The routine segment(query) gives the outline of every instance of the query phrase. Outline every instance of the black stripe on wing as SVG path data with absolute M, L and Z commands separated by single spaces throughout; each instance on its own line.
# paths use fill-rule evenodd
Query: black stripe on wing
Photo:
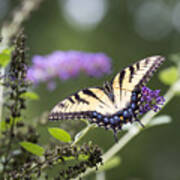
M 140 70 L 140 62 L 137 62 L 135 65 L 137 70 Z
M 126 72 L 125 70 L 122 70 L 120 74 L 119 79 L 120 89 L 122 89 L 122 83 L 125 76 Z
M 115 101 L 114 97 L 114 93 L 112 87 L 110 83 L 106 81 L 103 85 L 103 88 L 102 89 L 107 96 L 108 96 L 112 103 L 114 103 L 114 99 Z
M 90 103 L 88 101 L 82 98 L 77 94 L 79 93 L 75 93 L 74 95 L 76 100 L 78 101 L 76 102 L 79 102 L 80 104 L 80 102 L 84 103 L 88 105 Z
M 66 98 L 73 104 L 76 102 L 70 97 Z
M 131 82 L 134 74 L 135 72 L 135 68 L 133 66 L 129 66 L 130 74 L 129 78 L 129 82 Z
M 122 70 L 119 77 L 119 81 L 120 91 L 120 100 L 122 97 L 122 90 L 121 92 L 123 80 L 125 76 L 126 72 L 125 70 Z
M 82 90 L 83 93 L 87 95 L 96 99 L 102 103 L 105 104 L 105 102 L 104 102 L 99 98 L 95 95 L 97 94 L 95 94 L 89 89 L 86 89 Z
M 154 62 L 149 68 L 149 69 L 142 77 L 138 84 L 135 85 L 134 89 L 137 89 L 142 86 L 146 84 L 153 74 L 155 72 L 165 59 L 165 58 L 161 56 L 157 56 L 156 60 Z M 133 65 L 128 67 L 129 68 L 126 68 L 120 72 L 119 81 L 120 90 L 122 90 L 123 82 L 126 77 L 126 75 L 128 72 L 128 71 L 130 72 L 129 79 L 129 83 L 133 83 L 132 81 L 134 76 L 136 73 L 136 71 L 141 71 L 142 60 L 138 62 Z M 148 64 L 150 63 L 152 57 L 150 57 L 145 59 L 144 64 L 146 67 L 144 68 L 148 68 Z

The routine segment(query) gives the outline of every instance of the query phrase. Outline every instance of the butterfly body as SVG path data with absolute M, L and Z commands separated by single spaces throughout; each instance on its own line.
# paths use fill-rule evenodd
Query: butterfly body
M 94 123 L 107 129 L 111 129 L 115 132 L 121 129 L 122 125 L 128 122 L 132 122 L 137 120 L 139 109 L 141 93 L 141 87 L 146 84 L 149 79 L 159 66 L 165 59 L 160 56 L 153 56 L 144 59 L 126 68 L 119 73 L 113 78 L 111 82 L 105 82 L 103 87 L 93 87 L 84 89 L 79 91 L 68 97 L 55 106 L 51 112 L 49 116 L 49 120 L 77 119 L 87 119 L 90 123 Z

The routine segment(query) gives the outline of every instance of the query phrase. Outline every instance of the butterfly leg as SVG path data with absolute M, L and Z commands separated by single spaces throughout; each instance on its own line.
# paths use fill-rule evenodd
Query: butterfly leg
M 144 124 L 136 117 L 135 121 L 136 121 L 140 124 L 142 128 L 145 128 Z
M 118 142 L 117 131 L 114 129 L 113 128 L 114 137 L 116 144 Z

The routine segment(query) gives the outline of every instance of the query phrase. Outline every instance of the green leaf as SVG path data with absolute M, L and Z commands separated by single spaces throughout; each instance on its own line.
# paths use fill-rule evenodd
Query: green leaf
M 101 166 L 100 167 L 98 171 L 104 171 L 109 170 L 113 168 L 118 166 L 119 164 L 120 166 L 121 160 L 119 156 L 115 156 L 113 157 L 103 165 Z
M 40 146 L 36 144 L 30 142 L 24 141 L 19 143 L 24 149 L 33 154 L 38 156 L 42 156 L 43 155 L 45 151 L 44 148 L 43 148 Z
M 155 117 L 157 118 L 152 119 L 148 125 L 148 127 L 153 127 L 154 126 L 167 124 L 172 122 L 172 120 L 170 116 L 166 115 L 162 115 L 160 116 Z
M 2 135 L 3 130 L 4 131 L 6 131 L 7 127 L 5 120 L 1 120 L 3 121 L 0 121 L 0 139 Z
M 164 84 L 168 85 L 172 85 L 178 78 L 178 71 L 176 67 L 171 67 L 169 68 L 168 68 L 164 70 L 159 73 L 159 78 Z
M 38 94 L 34 92 L 26 92 L 20 95 L 22 96 L 19 97 L 32 100 L 38 100 L 39 98 Z
M 2 67 L 6 67 L 9 63 L 11 58 L 11 54 L 12 48 L 6 48 L 8 49 L 4 49 L 0 54 L 0 66 Z
M 70 157 L 63 156 L 63 158 L 66 162 L 67 161 L 75 160 L 75 157 L 73 156 L 68 156 Z
M 11 127 L 13 123 L 15 124 L 23 119 L 21 118 L 23 117 L 19 117 L 13 118 L 12 117 L 10 118 L 8 123 L 4 120 L 3 119 L 0 123 L 0 132 L 5 131 Z
M 84 161 L 88 159 L 90 157 L 87 155 L 83 154 L 79 154 L 78 158 L 80 161 Z
M 5 120 L 2 120 L 0 123 L 0 130 L 1 132 L 6 130 L 6 124 Z
M 64 130 L 59 128 L 48 128 L 48 130 L 52 137 L 53 136 L 55 138 L 60 141 L 65 142 L 67 143 L 72 141 L 71 138 L 70 134 Z
M 6 54 L 1 53 L 0 56 L 0 63 L 1 67 L 6 67 L 8 64 L 10 60 L 10 56 Z

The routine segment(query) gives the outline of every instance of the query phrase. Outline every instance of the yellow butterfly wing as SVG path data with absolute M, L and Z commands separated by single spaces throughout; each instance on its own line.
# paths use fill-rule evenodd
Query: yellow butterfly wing
M 160 56 L 152 56 L 139 61 L 132 65 L 126 68 L 116 75 L 113 79 L 111 83 L 112 88 L 114 97 L 114 102 L 116 106 L 119 110 L 124 108 L 126 107 L 128 103 L 130 103 L 132 92 L 133 91 L 140 89 L 143 85 L 145 85 L 150 78 L 160 65 L 165 59 L 164 57 Z
M 60 102 L 54 107 L 49 116 L 50 121 L 51 120 L 66 119 L 74 119 L 89 118 L 89 113 L 95 111 L 105 115 L 112 114 L 115 112 L 115 108 L 113 102 L 109 99 L 108 95 L 104 92 L 103 88 L 93 87 L 91 88 L 84 89 L 80 91 L 79 91 Z

